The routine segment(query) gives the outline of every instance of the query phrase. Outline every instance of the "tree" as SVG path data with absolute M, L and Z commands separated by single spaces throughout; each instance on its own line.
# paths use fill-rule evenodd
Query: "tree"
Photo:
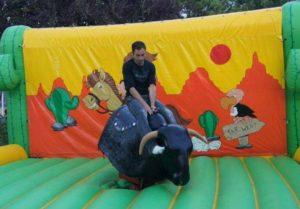
M 192 17 L 209 15 L 216 14 L 232 12 L 252 10 L 280 6 L 289 1 L 290 0 L 181 0 L 181 4 L 182 10 L 186 15 L 188 17 Z
M 45 0 L 0 0 L 0 33 L 7 27 L 13 25 L 26 25 L 32 27 L 46 27 L 69 26 L 97 25 L 121 23 L 134 22 L 139 22 L 170 19 L 179 18 L 181 8 L 177 0 L 55 0 L 51 1 Z
M 192 17 L 248 10 L 280 6 L 289 0 L 54 0 L 50 1 L 46 0 L 0 0 L 0 35 L 7 26 L 23 24 L 32 27 L 47 27 L 70 26 L 99 25 L 107 24 L 126 23 L 151 21 L 172 19 L 186 17 Z

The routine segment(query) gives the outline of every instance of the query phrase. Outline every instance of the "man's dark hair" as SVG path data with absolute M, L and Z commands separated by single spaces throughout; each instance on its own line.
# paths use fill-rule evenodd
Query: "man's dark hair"
M 146 46 L 144 42 L 140 41 L 137 41 L 133 43 L 132 46 L 132 51 L 133 53 L 135 49 L 136 50 L 137 48 L 137 50 L 144 49 L 146 50 Z

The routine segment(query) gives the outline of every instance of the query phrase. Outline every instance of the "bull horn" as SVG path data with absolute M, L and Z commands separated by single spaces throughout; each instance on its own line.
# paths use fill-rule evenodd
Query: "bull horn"
M 140 143 L 139 150 L 139 155 L 142 155 L 145 144 L 149 141 L 156 138 L 158 135 L 158 131 L 152 131 L 150 132 L 143 137 Z
M 207 142 L 206 138 L 198 133 L 198 132 L 192 129 L 188 129 L 187 128 L 189 135 L 194 136 L 204 141 L 205 142 Z

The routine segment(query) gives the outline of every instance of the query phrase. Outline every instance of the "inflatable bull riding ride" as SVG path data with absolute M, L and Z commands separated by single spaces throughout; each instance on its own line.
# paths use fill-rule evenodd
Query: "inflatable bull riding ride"
M 112 164 L 119 172 L 121 178 L 125 178 L 127 181 L 123 180 L 123 184 L 114 182 L 121 187 L 132 185 L 128 188 L 140 189 L 144 188 L 164 179 L 168 179 L 176 185 L 181 186 L 187 184 L 190 178 L 189 169 L 189 157 L 193 149 L 193 144 L 190 136 L 194 136 L 206 142 L 206 139 L 194 130 L 189 129 L 177 124 L 168 124 L 166 119 L 158 112 L 152 115 L 148 115 L 148 122 L 152 131 L 145 135 L 141 134 L 139 126 L 139 121 L 130 111 L 126 103 L 114 112 L 108 121 L 100 138 L 98 146 L 101 151 L 105 154 Z M 162 152 L 154 154 L 149 147 L 161 148 Z

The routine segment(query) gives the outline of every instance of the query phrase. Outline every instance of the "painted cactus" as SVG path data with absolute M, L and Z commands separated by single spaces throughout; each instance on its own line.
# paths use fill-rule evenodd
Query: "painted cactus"
M 55 118 L 56 123 L 52 125 L 53 130 L 58 131 L 60 131 L 69 126 L 74 126 L 77 124 L 76 120 L 69 115 L 69 111 L 77 108 L 79 104 L 79 100 L 77 96 L 74 96 L 72 99 L 69 94 L 65 89 L 61 88 L 56 88 L 51 94 L 49 98 L 45 100 L 45 103 L 48 109 L 51 111 Z
M 219 137 L 215 135 L 215 131 L 219 120 L 218 118 L 212 111 L 208 110 L 209 111 L 205 111 L 202 115 L 200 115 L 198 119 L 199 123 L 199 124 L 205 131 L 206 136 L 208 140 L 214 140 L 219 139 Z

